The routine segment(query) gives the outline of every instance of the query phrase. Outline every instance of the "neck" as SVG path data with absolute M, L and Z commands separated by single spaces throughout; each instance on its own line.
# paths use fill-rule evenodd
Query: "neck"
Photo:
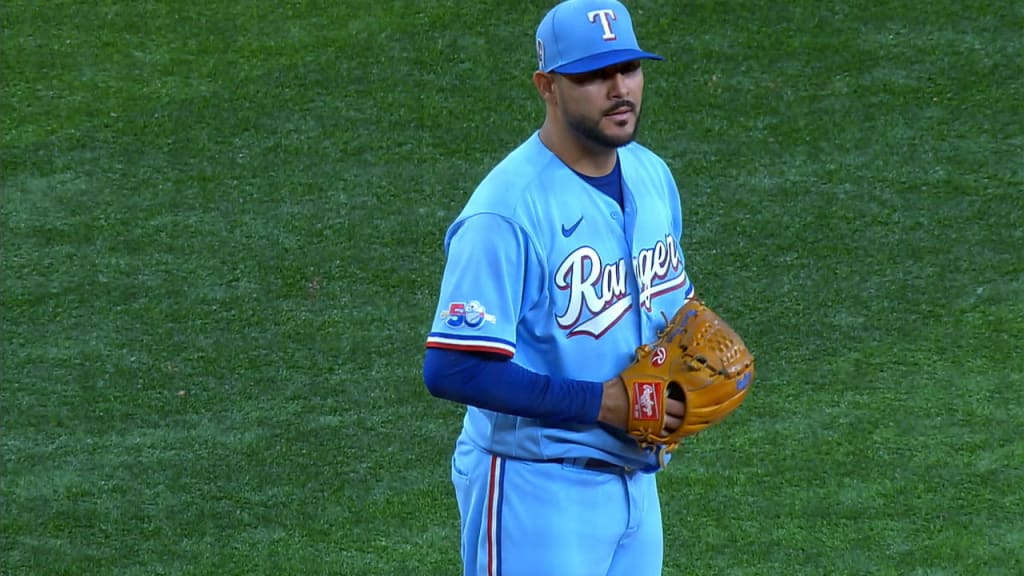
M 588 176 L 603 176 L 611 172 L 615 165 L 617 158 L 617 149 L 603 147 L 584 140 L 577 135 L 556 128 L 553 122 L 546 120 L 540 131 L 540 138 L 546 147 L 568 166 L 578 172 Z

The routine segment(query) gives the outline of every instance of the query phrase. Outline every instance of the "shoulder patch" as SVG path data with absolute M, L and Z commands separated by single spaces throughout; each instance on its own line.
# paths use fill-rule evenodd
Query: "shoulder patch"
M 459 328 L 464 327 L 474 329 L 479 329 L 486 321 L 492 324 L 496 324 L 496 316 L 486 313 L 486 309 L 478 300 L 472 300 L 468 302 L 454 302 L 450 303 L 447 310 L 441 312 L 440 316 L 445 322 L 448 327 L 455 328 Z

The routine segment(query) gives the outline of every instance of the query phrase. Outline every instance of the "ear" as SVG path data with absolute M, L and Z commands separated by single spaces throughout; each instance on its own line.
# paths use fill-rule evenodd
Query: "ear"
M 550 74 L 540 71 L 535 71 L 533 75 L 532 80 L 541 98 L 547 102 L 552 104 L 556 102 L 556 98 L 554 88 L 554 77 Z

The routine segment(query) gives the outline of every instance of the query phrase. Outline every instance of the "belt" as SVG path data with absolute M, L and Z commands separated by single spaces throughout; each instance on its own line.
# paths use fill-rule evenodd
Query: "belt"
M 601 472 L 617 474 L 631 473 L 634 469 L 630 467 L 612 463 L 604 460 L 593 458 L 560 458 L 556 459 L 547 460 L 547 462 L 563 464 L 587 470 Z

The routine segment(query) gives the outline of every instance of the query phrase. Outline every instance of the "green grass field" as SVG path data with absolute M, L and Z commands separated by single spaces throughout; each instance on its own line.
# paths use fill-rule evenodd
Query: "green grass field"
M 10 0 L 1 7 L 2 317 L 0 575 L 452 575 L 458 569 L 458 521 L 447 464 L 463 410 L 428 396 L 419 369 L 443 265 L 442 234 L 481 177 L 542 122 L 543 109 L 531 86 L 533 31 L 549 3 L 484 1 L 92 2 Z M 758 381 L 741 411 L 687 445 L 660 478 L 665 513 L 666 575 L 1021 575 L 1024 565 L 1024 3 L 1013 1 L 635 1 L 629 2 L 643 46 L 669 58 L 648 66 L 642 141 L 667 159 L 683 192 L 687 265 L 702 297 L 736 326 L 758 357 Z

